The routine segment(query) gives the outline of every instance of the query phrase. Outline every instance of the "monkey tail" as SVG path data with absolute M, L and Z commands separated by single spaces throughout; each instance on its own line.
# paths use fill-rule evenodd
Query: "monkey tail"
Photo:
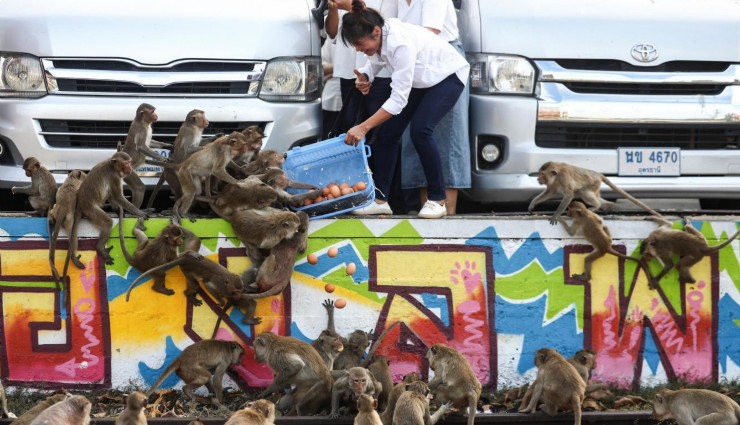
M 582 407 L 583 395 L 575 394 L 575 392 L 572 396 L 572 409 L 574 413 L 574 425 L 581 425 Z
M 82 213 L 79 209 L 78 210 L 75 203 L 75 213 L 72 228 L 68 236 L 69 242 L 69 246 L 68 248 L 62 275 L 62 280 L 66 279 L 70 261 L 73 254 L 73 247 L 77 247 L 78 234 L 77 236 L 80 219 L 81 221 Z
M 149 397 L 169 375 L 173 372 L 179 367 L 179 362 L 176 358 L 165 370 L 159 377 L 152 386 L 146 393 L 146 396 Z
M 400 321 L 395 321 L 379 335 L 377 339 L 375 340 L 368 353 L 361 365 L 362 367 L 366 367 L 371 361 L 375 352 L 379 346 L 381 342 L 390 330 L 400 323 Z
M 636 205 L 642 208 L 647 211 L 652 215 L 658 217 L 662 217 L 662 215 L 649 207 L 645 204 L 632 196 L 622 189 L 617 186 L 613 183 L 606 177 L 602 175 L 602 181 L 606 184 L 612 189 Z
M 284 283 L 274 286 L 263 292 L 251 294 L 242 294 L 241 297 L 248 299 L 257 299 L 277 295 L 283 292 L 283 291 L 287 286 L 290 282 L 290 279 L 286 279 Z
M 168 270 L 173 267 L 183 263 L 185 261 L 183 256 L 186 253 L 182 253 L 178 258 L 169 262 L 153 268 L 143 273 L 132 282 L 129 286 L 126 292 L 126 301 L 129 302 L 130 293 L 138 282 L 142 281 L 145 277 L 162 270 Z
M 59 226 L 60 220 L 53 220 L 52 216 L 48 216 L 47 223 L 47 229 L 49 237 L 49 262 L 52 275 L 56 283 L 58 291 L 61 291 L 62 287 L 61 277 L 60 279 L 59 273 L 55 265 L 55 251 L 57 239 L 59 231 Z M 53 223 L 53 229 L 51 228 Z
M 151 159 L 146 159 L 144 162 L 147 164 L 152 165 L 173 169 L 174 171 L 178 171 L 181 167 L 182 163 L 175 163 L 167 162 Z
M 165 180 L 164 174 L 163 172 L 151 194 L 146 207 L 147 210 L 151 210 L 153 206 L 154 201 L 163 184 Z
M 705 252 L 705 254 L 707 254 L 715 252 L 721 249 L 729 244 L 740 235 L 740 231 L 738 231 L 725 241 L 717 245 L 712 246 L 707 248 Z
M 211 339 L 215 339 L 218 329 L 224 317 L 227 310 L 235 305 L 234 301 L 230 298 L 229 298 L 227 302 L 224 306 L 219 313 L 211 338 Z
M 123 208 L 119 206 L 119 224 L 118 222 L 119 229 L 119 238 L 121 249 L 126 260 L 132 266 L 134 261 L 130 254 L 127 250 L 124 241 L 124 237 L 123 224 L 124 220 L 123 213 Z

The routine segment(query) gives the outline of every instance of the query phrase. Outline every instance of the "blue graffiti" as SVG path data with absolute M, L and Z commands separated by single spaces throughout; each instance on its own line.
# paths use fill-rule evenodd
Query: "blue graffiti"
M 350 244 L 346 244 L 338 247 L 338 255 L 332 258 L 326 253 L 321 254 L 318 258 L 318 263 L 313 265 L 307 262 L 303 262 L 295 266 L 294 270 L 316 278 L 320 278 L 339 267 L 343 268 L 352 261 L 357 267 L 355 272 L 351 277 L 354 283 L 368 282 L 369 278 L 369 271 L 363 260 L 358 254 L 355 248 Z
M 643 338 L 645 338 L 645 342 L 644 347 L 642 353 L 643 358 L 647 363 L 653 375 L 655 375 L 661 362 L 659 351 L 655 343 L 657 338 L 649 327 L 645 327 L 644 330 Z
M 534 366 L 534 353 L 539 349 L 545 347 L 554 348 L 567 357 L 573 354 L 584 345 L 583 334 L 577 332 L 577 322 L 574 310 L 571 310 L 558 319 L 547 325 L 543 325 L 547 300 L 546 295 L 531 303 L 517 304 L 510 303 L 496 295 L 495 307 L 496 315 L 496 334 L 506 334 L 523 335 L 522 351 L 517 371 L 523 374 Z
M 719 301 L 717 341 L 720 342 L 718 349 L 718 358 L 720 366 L 723 372 L 727 372 L 727 361 L 729 357 L 735 364 L 740 364 L 740 352 L 737 348 L 740 344 L 740 329 L 736 320 L 740 319 L 740 306 L 728 295 L 723 295 Z
M 563 266 L 563 248 L 559 248 L 551 252 L 546 248 L 538 232 L 532 233 L 510 258 L 507 257 L 501 244 L 501 240 L 493 227 L 488 227 L 478 234 L 466 242 L 466 245 L 487 246 L 491 248 L 493 254 L 496 273 L 506 275 L 518 272 L 534 261 L 538 261 L 544 271 L 548 273 Z
M 138 365 L 140 374 L 149 387 L 153 384 L 160 375 L 177 357 L 182 351 L 174 343 L 171 337 L 167 335 L 166 339 L 165 358 L 161 368 L 152 368 L 140 361 Z M 167 388 L 172 388 L 180 381 L 179 377 L 175 374 L 171 374 L 168 378 L 164 380 L 160 387 Z
M 4 218 L 0 218 L 0 229 L 3 229 L 8 234 L 11 241 L 16 241 L 23 237 L 31 235 L 39 235 L 44 238 L 48 239 L 47 219 L 43 217 L 27 218 L 19 219 L 16 217 L 6 217 Z

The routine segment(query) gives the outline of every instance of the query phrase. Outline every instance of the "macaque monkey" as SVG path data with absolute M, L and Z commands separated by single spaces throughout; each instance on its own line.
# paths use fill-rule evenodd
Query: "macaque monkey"
M 653 278 L 649 275 L 651 284 L 649 289 L 655 289 L 655 285 L 674 267 L 678 270 L 680 282 L 695 283 L 694 279 L 690 272 L 690 268 L 708 255 L 718 251 L 736 239 L 740 233 L 740 230 L 719 245 L 709 246 L 705 237 L 686 220 L 684 230 L 671 229 L 669 222 L 665 221 L 662 225 L 650 233 L 640 246 L 640 252 L 644 261 L 649 261 L 656 256 L 664 267 L 659 274 Z M 673 260 L 673 255 L 677 255 L 679 259 L 677 265 Z
M 334 370 L 342 370 L 349 369 L 353 367 L 360 366 L 362 358 L 365 354 L 365 350 L 370 346 L 370 340 L 368 334 L 359 329 L 352 332 L 349 336 L 346 343 L 344 344 L 345 348 L 344 349 L 337 358 L 334 363 Z
M 612 246 L 612 237 L 608 228 L 604 225 L 602 217 L 590 210 L 582 203 L 578 201 L 574 201 L 567 207 L 567 215 L 574 220 L 571 227 L 560 215 L 556 218 L 563 226 L 570 236 L 575 236 L 579 229 L 586 240 L 593 245 L 594 250 L 585 257 L 584 264 L 584 274 L 572 274 L 572 278 L 588 282 L 591 278 L 592 263 L 603 256 L 607 253 L 611 254 L 623 259 L 634 261 L 645 270 L 648 279 L 650 279 L 650 274 L 646 264 L 640 259 L 623 254 L 615 250 Z
M 467 425 L 472 425 L 477 411 L 477 405 L 481 392 L 481 385 L 466 358 L 453 348 L 438 343 L 433 345 L 428 349 L 426 354 L 430 367 L 434 372 L 434 377 L 429 381 L 428 386 L 434 397 L 442 403 L 450 402 L 455 408 L 460 410 L 467 409 L 468 417 Z
M 740 421 L 740 407 L 737 402 L 725 395 L 714 391 L 703 389 L 688 389 L 672 390 L 664 389 L 657 392 L 650 401 L 653 407 L 652 416 L 659 421 L 673 419 L 680 425 L 704 424 L 709 425 L 737 425 Z
M 254 159 L 245 166 L 241 167 L 242 172 L 247 176 L 263 174 L 270 168 L 281 168 L 285 160 L 285 155 L 273 150 L 260 150 Z
M 32 421 L 30 425 L 89 425 L 91 420 L 90 414 L 92 406 L 89 400 L 83 396 L 79 395 L 66 397 L 63 401 L 58 402 L 44 410 Z
M 377 400 L 378 406 L 375 407 L 381 410 L 386 408 L 389 394 L 393 388 L 393 380 L 389 365 L 390 363 L 386 357 L 382 355 L 378 355 L 373 357 L 370 363 L 367 367 L 368 371 L 371 373 L 375 380 L 379 382 L 381 386 L 381 390 L 377 395 Z
M 282 169 L 275 167 L 270 167 L 263 174 L 251 176 L 257 177 L 264 182 L 277 193 L 277 201 L 281 204 L 295 207 L 302 206 L 305 199 L 314 199 L 321 195 L 321 190 L 311 184 L 292 181 L 287 177 Z M 299 194 L 292 195 L 285 190 L 287 187 L 299 189 L 306 189 L 309 191 Z
M 181 125 L 176 136 L 168 162 L 174 164 L 182 164 L 192 153 L 201 149 L 200 144 L 202 140 L 202 133 L 209 123 L 203 110 L 193 109 L 186 116 L 185 120 Z M 177 173 L 177 171 L 171 167 L 164 166 L 163 171 L 156 186 L 151 195 L 146 209 L 151 209 L 154 200 L 164 182 L 166 180 L 175 199 L 178 199 L 182 193 Z
M 40 413 L 59 402 L 64 400 L 71 395 L 68 394 L 60 393 L 50 396 L 38 403 L 19 417 L 12 421 L 12 425 L 29 425 Z
M 614 184 L 604 175 L 595 171 L 560 162 L 548 161 L 540 167 L 537 180 L 540 185 L 545 185 L 546 189 L 532 200 L 528 208 L 530 213 L 538 203 L 545 201 L 560 193 L 563 197 L 555 212 L 549 220 L 551 224 L 555 225 L 559 216 L 564 212 L 566 208 L 577 196 L 594 209 L 609 211 L 614 208 L 614 203 L 601 198 L 600 187 L 603 182 L 617 193 L 648 212 L 654 216 L 661 217 L 661 215 Z
M 128 263 L 141 272 L 145 272 L 165 263 L 175 260 L 178 256 L 178 248 L 183 244 L 186 237 L 190 240 L 195 237 L 192 233 L 176 224 L 171 224 L 165 227 L 157 237 L 151 240 L 147 236 L 142 229 L 143 225 L 140 218 L 132 231 L 137 240 L 138 245 L 133 255 L 129 254 L 124 242 L 123 225 L 123 210 L 119 208 L 119 238 L 122 252 Z M 165 271 L 153 273 L 153 290 L 166 295 L 173 295 L 175 291 L 165 286 Z
M 200 417 L 196 417 L 194 420 L 187 424 L 190 425 L 204 425 Z
M 147 396 L 143 393 L 139 391 L 134 391 L 126 397 L 126 407 L 117 418 L 114 425 L 147 425 L 147 419 L 144 413 L 144 410 L 147 405 Z
M 354 407 L 361 394 L 367 394 L 375 398 L 381 389 L 368 370 L 362 367 L 354 367 L 344 371 L 339 377 L 335 378 L 332 388 L 332 397 L 331 410 L 329 417 L 333 419 L 340 417 L 339 409 L 341 405 L 347 405 L 351 403 Z
M 574 425 L 581 425 L 581 408 L 584 397 L 586 384 L 575 368 L 559 353 L 555 349 L 543 348 L 537 351 L 535 355 L 535 364 L 538 369 L 537 376 L 533 384 L 532 397 L 527 407 L 518 411 L 522 413 L 535 413 L 538 406 L 546 413 L 551 416 L 556 414 L 558 410 L 572 410 L 574 414 Z M 543 404 L 539 405 L 541 399 Z
M 224 425 L 273 425 L 275 418 L 275 406 L 273 402 L 263 399 L 259 399 L 254 401 L 248 402 L 244 408 L 233 413 L 232 415 Z
M 290 239 L 297 233 L 301 223 L 301 218 L 296 213 L 272 208 L 265 208 L 260 210 L 252 209 L 234 211 L 229 220 L 235 235 L 245 246 L 253 268 L 259 268 L 267 256 L 270 255 L 269 251 L 285 239 Z
M 49 210 L 47 223 L 49 231 L 49 261 L 52 275 L 59 286 L 61 283 L 59 274 L 55 264 L 55 252 L 58 236 L 61 228 L 63 227 L 69 236 L 72 230 L 77 201 L 77 193 L 82 182 L 88 175 L 80 170 L 74 170 L 69 173 L 67 177 L 56 193 L 56 201 L 53 207 Z M 76 267 L 83 270 L 85 267 L 79 259 L 79 255 L 75 255 L 70 259 Z M 70 245 L 70 249 L 76 252 L 77 247 Z
M 378 401 L 374 399 L 369 394 L 361 394 L 357 401 L 357 407 L 358 413 L 355 417 L 353 425 L 383 425 L 377 411 Z
M 142 103 L 137 107 L 135 116 L 130 126 L 122 151 L 128 154 L 131 158 L 131 165 L 134 170 L 141 166 L 143 165 L 147 157 L 153 158 L 159 161 L 167 162 L 167 158 L 162 156 L 150 148 L 150 146 L 160 148 L 171 148 L 172 145 L 152 140 L 152 129 L 151 125 L 159 119 L 155 111 L 155 107 L 146 103 Z M 132 203 L 137 209 L 141 207 L 145 193 L 146 187 L 135 171 L 123 177 L 127 185 L 132 192 Z
M 270 394 L 276 393 L 293 386 L 290 395 L 293 405 L 287 414 L 301 416 L 317 414 L 329 403 L 332 386 L 332 379 L 328 369 L 316 351 L 307 343 L 292 337 L 279 336 L 269 332 L 263 332 L 254 339 L 255 360 L 259 363 L 267 363 L 275 375 L 273 383 L 256 397 L 263 398 Z
M 389 394 L 387 406 L 380 415 L 381 421 L 383 425 L 392 425 L 393 416 L 398 399 L 406 390 L 406 384 L 422 380 L 421 379 L 417 372 L 411 372 L 403 376 L 402 382 L 395 384 Z
M 150 396 L 162 382 L 174 371 L 184 382 L 183 392 L 190 400 L 194 401 L 198 400 L 193 391 L 204 385 L 215 394 L 218 406 L 223 403 L 222 384 L 223 377 L 229 367 L 240 364 L 245 349 L 236 342 L 209 339 L 199 341 L 185 348 L 180 354 L 166 369 L 148 391 L 145 395 Z
M 273 205 L 278 199 L 278 194 L 275 190 L 259 179 L 255 177 L 249 177 L 244 180 L 228 184 L 221 188 L 216 196 L 196 196 L 196 200 L 208 202 L 215 213 L 223 219 L 230 220 L 232 215 L 237 211 L 241 210 L 256 209 L 262 209 Z
M 7 398 L 5 390 L 1 382 L 0 383 L 0 404 L 1 412 L 0 417 L 7 418 L 11 417 L 10 416 L 10 412 L 8 411 L 7 402 Z
M 333 369 L 333 364 L 338 355 L 344 350 L 342 339 L 335 330 L 334 323 L 334 305 L 332 300 L 327 299 L 322 304 L 325 308 L 327 310 L 328 320 L 327 328 L 321 332 L 318 338 L 311 344 L 316 350 L 322 358 L 330 371 Z
M 596 365 L 596 354 L 593 350 L 583 349 L 575 353 L 573 356 L 566 359 L 576 370 L 583 380 L 586 385 L 586 393 L 595 388 L 601 387 L 601 384 L 589 384 L 589 379 L 592 371 Z M 533 389 L 536 385 L 534 384 L 528 387 L 518 409 L 524 409 L 530 402 Z
M 265 135 L 261 127 L 257 125 L 251 125 L 240 132 L 246 137 L 248 144 L 246 151 L 242 154 L 234 158 L 228 165 L 228 169 L 235 178 L 242 179 L 248 177 L 249 175 L 245 170 L 246 166 L 256 159 L 259 154 L 262 147 Z
M 140 210 L 123 196 L 122 179 L 133 171 L 131 157 L 124 152 L 116 152 L 112 157 L 97 164 L 90 170 L 87 177 L 81 182 L 77 196 L 77 206 L 70 236 L 70 246 L 68 250 L 63 275 L 65 277 L 70 259 L 76 256 L 77 238 L 77 227 L 82 216 L 86 217 L 99 231 L 98 241 L 96 246 L 96 250 L 98 254 L 106 264 L 114 264 L 109 252 L 111 248 L 105 247 L 111 232 L 113 221 L 100 207 L 108 200 L 114 202 L 125 210 L 142 218 L 146 218 L 147 214 Z
M 405 390 L 399 397 L 394 410 L 392 422 L 393 425 L 434 425 L 441 419 L 447 410 L 451 407 L 451 403 L 447 403 L 440 406 L 434 414 L 430 416 L 429 403 L 428 395 L 429 391 L 427 384 L 421 381 L 416 381 L 411 383 L 405 384 Z
M 237 131 L 232 133 L 221 137 L 189 156 L 182 164 L 178 172 L 178 177 L 182 191 L 182 196 L 176 201 L 173 211 L 178 218 L 187 214 L 196 196 L 202 194 L 203 181 L 207 181 L 212 175 L 228 183 L 237 183 L 236 179 L 227 173 L 226 167 L 235 157 L 244 153 L 249 147 L 245 136 Z M 210 184 L 207 184 L 207 189 L 210 189 Z M 204 194 L 210 197 L 210 192 Z
M 32 215 L 45 216 L 55 201 L 55 197 L 57 190 L 57 184 L 51 172 L 40 164 L 39 160 L 34 157 L 29 157 L 24 160 L 23 167 L 26 176 L 31 178 L 31 183 L 29 186 L 15 187 L 10 188 L 12 194 L 27 194 L 29 202 L 34 211 Z

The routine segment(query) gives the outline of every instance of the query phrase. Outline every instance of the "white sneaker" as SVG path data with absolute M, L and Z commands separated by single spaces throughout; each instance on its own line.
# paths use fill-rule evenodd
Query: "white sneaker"
M 435 201 L 427 201 L 424 205 L 419 213 L 418 212 L 418 217 L 423 218 L 441 218 L 447 215 L 447 211 L 445 205 L 441 205 Z
M 373 201 L 370 205 L 357 209 L 351 211 L 351 214 L 356 215 L 378 215 L 382 214 L 387 215 L 392 215 L 393 213 L 388 203 L 380 203 Z

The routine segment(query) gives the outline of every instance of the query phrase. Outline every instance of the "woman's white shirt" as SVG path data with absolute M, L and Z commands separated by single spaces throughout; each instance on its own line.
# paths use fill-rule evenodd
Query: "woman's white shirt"
M 436 29 L 440 31 L 439 37 L 448 42 L 459 39 L 459 33 L 456 14 L 452 0 L 411 0 L 411 4 L 406 0 L 397 0 L 398 10 L 398 18 L 404 22 L 415 24 L 423 27 Z
M 408 102 L 408 97 L 412 88 L 426 88 L 434 86 L 455 72 L 463 84 L 467 84 L 469 69 L 469 63 L 451 45 L 430 31 L 418 25 L 405 23 L 395 18 L 386 20 L 382 32 L 382 42 L 380 51 L 371 57 L 366 65 L 360 68 L 360 72 L 368 74 L 371 82 L 385 66 L 391 70 L 391 96 L 381 107 L 394 116 L 400 113 Z

